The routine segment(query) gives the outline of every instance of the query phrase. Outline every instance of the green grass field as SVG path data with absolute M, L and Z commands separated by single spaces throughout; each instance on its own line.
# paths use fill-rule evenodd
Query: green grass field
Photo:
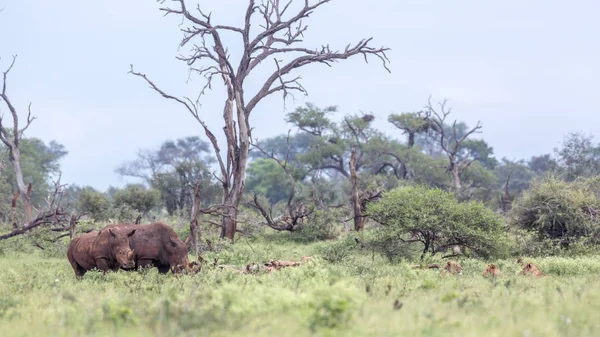
M 532 259 L 547 276 L 539 278 L 518 275 L 520 267 L 512 261 L 494 261 L 500 266 L 503 278 L 496 280 L 481 277 L 487 262 L 460 258 L 463 275 L 440 275 L 438 271 L 411 269 L 411 262 L 392 264 L 376 255 L 357 252 L 343 256 L 340 262 L 329 262 L 319 256 L 330 243 L 300 244 L 285 240 L 243 241 L 218 253 L 206 254 L 208 260 L 218 255 L 219 263 L 242 265 L 252 261 L 264 262 L 271 258 L 299 260 L 305 254 L 314 258 L 305 265 L 282 270 L 272 274 L 248 275 L 206 267 L 197 275 L 159 275 L 155 269 L 140 272 L 88 273 L 83 280 L 77 281 L 66 257 L 41 251 L 28 253 L 3 250 L 0 259 L 0 336 L 350 336 L 600 336 L 600 257 Z M 396 299 L 403 304 L 399 310 L 393 309 Z

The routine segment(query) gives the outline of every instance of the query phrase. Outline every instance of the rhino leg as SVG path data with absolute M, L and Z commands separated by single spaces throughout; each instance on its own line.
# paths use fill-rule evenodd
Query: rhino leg
M 166 265 L 158 265 L 157 267 L 159 271 L 159 273 L 164 274 L 168 273 L 170 269 L 170 266 Z
M 138 261 L 138 267 L 145 268 L 157 267 L 159 273 L 166 274 L 170 269 L 171 268 L 167 265 L 163 265 L 158 263 L 154 259 L 146 258 L 140 258 Z
M 75 271 L 76 275 L 80 280 L 85 275 L 86 271 L 84 268 L 78 265 L 77 264 L 77 269 Z
M 109 265 L 108 267 L 108 262 L 106 258 L 99 258 L 97 259 L 96 260 L 96 265 L 97 269 L 103 271 L 103 274 L 106 274 L 107 271 L 110 270 Z
M 137 263 L 137 267 L 139 268 L 152 267 L 153 265 L 153 259 L 144 258 L 140 258 Z
M 86 272 L 86 269 L 82 267 L 74 261 L 71 263 L 75 273 L 77 279 L 82 279 Z

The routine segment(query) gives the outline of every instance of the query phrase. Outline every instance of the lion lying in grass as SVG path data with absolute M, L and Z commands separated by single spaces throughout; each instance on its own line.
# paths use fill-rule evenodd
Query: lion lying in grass
M 500 273 L 500 270 L 497 265 L 493 264 L 488 264 L 483 274 L 484 277 L 502 277 Z
M 531 262 L 529 262 L 524 265 L 522 271 L 519 273 L 522 275 L 531 275 L 536 277 L 540 277 L 544 276 L 538 267 L 534 264 Z
M 448 261 L 444 267 L 443 266 L 443 270 L 450 273 L 451 274 L 462 274 L 462 267 L 455 261 Z

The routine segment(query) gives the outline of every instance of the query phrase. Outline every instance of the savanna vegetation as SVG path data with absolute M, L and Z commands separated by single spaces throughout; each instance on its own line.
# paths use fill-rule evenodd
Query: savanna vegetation
M 371 47 L 371 39 L 361 40 L 341 50 L 300 48 L 305 17 L 329 1 L 309 1 L 294 14 L 284 13 L 288 8 L 278 1 L 251 2 L 239 27 L 215 25 L 207 13 L 187 10 L 185 1 L 174 1 L 174 7 L 161 9 L 167 14 L 180 16 L 184 23 L 182 49 L 189 48 L 189 54 L 180 57 L 195 73 L 227 93 L 223 110 L 224 144 L 219 144 L 213 132 L 205 123 L 197 102 L 166 92 L 148 76 L 132 68 L 130 73 L 157 93 L 198 123 L 200 133 L 166 141 L 159 147 L 142 149 L 114 171 L 138 182 L 102 190 L 61 181 L 60 161 L 69 151 L 56 141 L 45 142 L 24 132 L 36 118 L 18 119 L 27 109 L 13 105 L 7 90 L 16 57 L 5 71 L 0 101 L 9 113 L 0 120 L 0 222 L 0 328 L 3 336 L 59 335 L 64 336 L 229 336 L 233 335 L 346 336 L 400 335 L 421 336 L 592 336 L 600 334 L 600 322 L 596 318 L 600 301 L 600 146 L 593 137 L 579 133 L 566 133 L 563 144 L 553 151 L 517 161 L 495 157 L 492 144 L 485 142 L 483 123 L 472 125 L 454 120 L 448 102 L 427 102 L 413 111 L 392 113 L 386 119 L 397 131 L 391 136 L 373 126 L 376 116 L 309 104 L 295 107 L 283 117 L 291 131 L 268 139 L 252 139 L 249 115 L 269 95 L 305 92 L 297 76 L 303 66 L 365 56 L 379 61 L 388 72 L 387 47 Z M 77 280 L 65 254 L 76 236 L 123 222 L 143 224 L 159 221 L 167 223 L 187 245 L 189 257 L 198 267 L 181 274 L 161 274 L 155 269 L 88 274 Z M 245 94 L 245 80 L 259 63 L 274 55 L 294 55 L 276 63 L 256 96 Z M 242 54 L 238 64 L 231 60 L 219 35 L 225 31 L 241 35 Z M 304 257 L 311 257 L 286 268 L 269 269 L 270 261 L 299 261 Z M 500 276 L 483 277 L 487 264 L 495 264 Z M 459 264 L 463 271 L 455 274 L 443 268 L 450 260 Z M 522 273 L 534 263 L 542 277 Z M 209 94 L 208 87 L 198 87 L 199 95 Z M 264 21 L 264 26 L 251 26 L 252 21 Z

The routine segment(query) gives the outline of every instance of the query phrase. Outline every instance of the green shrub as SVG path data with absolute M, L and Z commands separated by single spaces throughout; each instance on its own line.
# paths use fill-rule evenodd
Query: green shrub
M 385 257 L 390 263 L 396 263 L 414 256 L 417 251 L 415 250 L 415 246 L 402 240 L 398 240 L 395 236 L 391 236 L 386 230 L 375 229 L 370 231 L 363 231 L 359 234 L 359 238 L 361 241 L 361 247 Z
M 348 323 L 352 321 L 357 305 L 357 293 L 340 284 L 336 284 L 332 287 L 324 289 L 318 289 L 314 291 L 314 299 L 310 305 L 312 312 L 309 318 L 309 325 L 311 330 L 315 331 L 319 329 L 338 329 L 346 327 Z
M 140 213 L 127 204 L 122 204 L 118 206 L 113 206 L 109 211 L 109 216 L 110 216 L 109 220 L 116 222 L 133 222 Z
M 357 250 L 357 245 L 354 239 L 351 235 L 345 235 L 343 238 L 325 246 L 321 253 L 323 259 L 331 263 L 336 263 L 344 261 L 347 257 Z
M 510 214 L 510 222 L 514 227 L 535 233 L 540 241 L 547 239 L 565 242 L 583 237 L 593 237 L 597 234 L 600 227 L 600 201 L 598 197 L 600 177 L 589 179 L 578 179 L 572 182 L 566 182 L 551 175 L 532 182 L 530 189 L 525 191 L 521 199 L 516 200 Z
M 563 244 L 559 241 L 545 238 L 541 238 L 534 232 L 516 229 L 512 238 L 511 251 L 510 256 L 534 256 L 538 257 L 547 256 L 558 256 L 569 257 L 596 254 L 600 253 L 598 245 L 594 244 L 595 239 L 585 237 L 570 239 L 568 245 Z
M 77 210 L 82 213 L 86 213 L 87 214 L 94 219 L 100 221 L 105 220 L 107 216 L 107 212 L 110 206 L 110 202 L 105 194 L 95 190 L 91 187 L 83 188 L 79 194 L 77 201 Z
M 418 185 L 398 188 L 385 193 L 379 202 L 370 205 L 367 214 L 383 225 L 384 235 L 390 240 L 411 243 L 421 243 L 423 247 L 421 258 L 429 251 L 433 256 L 438 252 L 442 253 L 454 247 L 458 246 L 466 252 L 475 256 L 487 258 L 494 256 L 502 256 L 507 253 L 503 222 L 502 217 L 478 202 L 459 203 L 453 194 L 436 188 L 432 189 Z
M 160 199 L 160 193 L 154 189 L 147 189 L 144 185 L 138 184 L 129 184 L 122 189 L 117 190 L 114 194 L 113 198 L 114 207 L 118 209 L 124 206 L 127 206 L 132 209 L 145 215 L 149 213 L 154 208 L 158 206 Z
M 299 241 L 309 242 L 314 241 L 327 240 L 336 239 L 339 235 L 339 219 L 345 217 L 341 210 L 317 210 L 304 220 L 304 223 L 298 231 L 294 233 L 294 237 Z

